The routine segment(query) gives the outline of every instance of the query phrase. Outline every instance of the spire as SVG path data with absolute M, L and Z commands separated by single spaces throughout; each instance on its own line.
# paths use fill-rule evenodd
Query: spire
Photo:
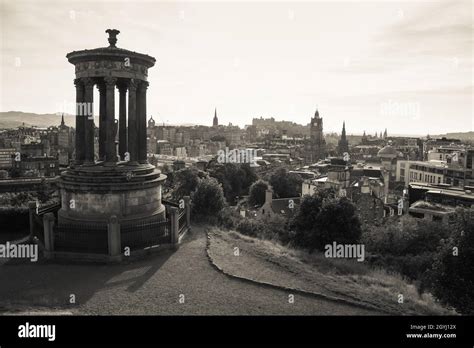
M 386 127 L 383 135 L 384 139 L 388 138 L 387 137 L 387 129 Z
M 345 156 L 345 153 L 349 152 L 349 145 L 346 136 L 345 121 L 343 121 L 343 125 L 342 130 L 341 137 L 338 143 L 338 149 L 339 155 L 344 156 Z
M 65 126 L 64 117 L 64 112 L 62 115 L 61 126 Z
M 366 133 L 364 129 L 363 136 L 364 137 L 366 137 Z
M 215 108 L 215 112 L 213 121 L 213 125 L 214 127 L 218 126 L 218 121 L 217 112 L 217 108 Z
M 315 112 L 315 117 L 319 117 L 319 113 L 317 108 Z

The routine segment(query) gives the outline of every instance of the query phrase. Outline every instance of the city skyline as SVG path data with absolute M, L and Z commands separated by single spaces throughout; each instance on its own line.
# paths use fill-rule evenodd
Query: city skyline
M 72 2 L 6 3 L 2 4 L 2 69 L 0 111 L 14 110 L 39 113 L 56 113 L 58 105 L 74 102 L 74 91 L 70 75 L 74 68 L 64 59 L 67 52 L 86 48 L 107 46 L 105 28 L 113 26 L 120 30 L 117 46 L 135 51 L 146 51 L 157 57 L 156 68 L 150 71 L 149 104 L 148 111 L 158 122 L 211 125 L 214 108 L 218 108 L 219 124 L 247 125 L 255 117 L 271 117 L 306 125 L 317 107 L 324 118 L 324 132 L 340 132 L 344 120 L 350 134 L 375 133 L 387 128 L 391 134 L 438 134 L 472 130 L 472 53 L 470 49 L 472 28 L 468 11 L 471 2 L 385 2 L 378 4 L 367 2 L 344 2 L 347 11 L 341 12 L 341 2 L 279 3 L 181 2 L 141 2 L 139 8 L 125 1 L 111 5 L 93 2 L 79 4 Z M 131 20 L 135 11 L 140 11 L 140 21 Z M 241 18 L 246 18 L 246 26 L 241 25 Z M 33 13 L 40 18 L 30 21 Z

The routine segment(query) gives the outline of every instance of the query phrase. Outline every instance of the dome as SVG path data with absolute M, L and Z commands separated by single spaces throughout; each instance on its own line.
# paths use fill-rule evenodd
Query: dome
M 380 150 L 379 150 L 377 155 L 380 157 L 388 157 L 392 156 L 396 157 L 397 156 L 397 152 L 395 148 L 394 147 L 390 145 L 387 145 Z

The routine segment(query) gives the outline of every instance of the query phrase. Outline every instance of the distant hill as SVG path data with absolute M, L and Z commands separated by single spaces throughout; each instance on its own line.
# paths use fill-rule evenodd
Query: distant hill
M 459 139 L 462 141 L 469 141 L 473 142 L 474 140 L 474 132 L 472 131 L 468 132 L 463 132 L 449 133 L 438 135 L 430 135 L 431 138 L 439 138 L 444 137 L 452 139 Z
M 61 122 L 61 114 L 42 114 L 28 113 L 17 111 L 10 111 L 6 112 L 0 112 L 0 129 L 16 128 L 23 125 L 23 122 L 27 126 L 35 126 L 41 128 L 52 126 L 59 126 Z M 75 115 L 64 114 L 65 125 L 75 127 Z M 98 118 L 99 117 L 95 116 L 96 125 L 98 125 Z

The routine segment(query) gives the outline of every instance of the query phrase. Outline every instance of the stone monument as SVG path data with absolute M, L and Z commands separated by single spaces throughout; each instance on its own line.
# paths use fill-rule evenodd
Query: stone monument
M 67 225 L 106 225 L 112 216 L 116 216 L 122 225 L 132 225 L 139 222 L 156 221 L 165 218 L 165 208 L 161 200 L 161 186 L 166 177 L 147 161 L 146 109 L 148 69 L 154 66 L 156 60 L 151 56 L 116 47 L 119 31 L 115 29 L 107 29 L 109 47 L 96 48 L 70 52 L 66 56 L 69 62 L 75 66 L 76 112 L 75 162 L 61 174 L 59 183 L 61 194 L 61 208 L 58 213 L 58 226 Z M 95 126 L 93 115 L 93 87 L 98 87 L 99 95 L 98 158 L 94 147 Z M 118 123 L 116 119 L 115 100 L 116 88 L 119 96 Z

